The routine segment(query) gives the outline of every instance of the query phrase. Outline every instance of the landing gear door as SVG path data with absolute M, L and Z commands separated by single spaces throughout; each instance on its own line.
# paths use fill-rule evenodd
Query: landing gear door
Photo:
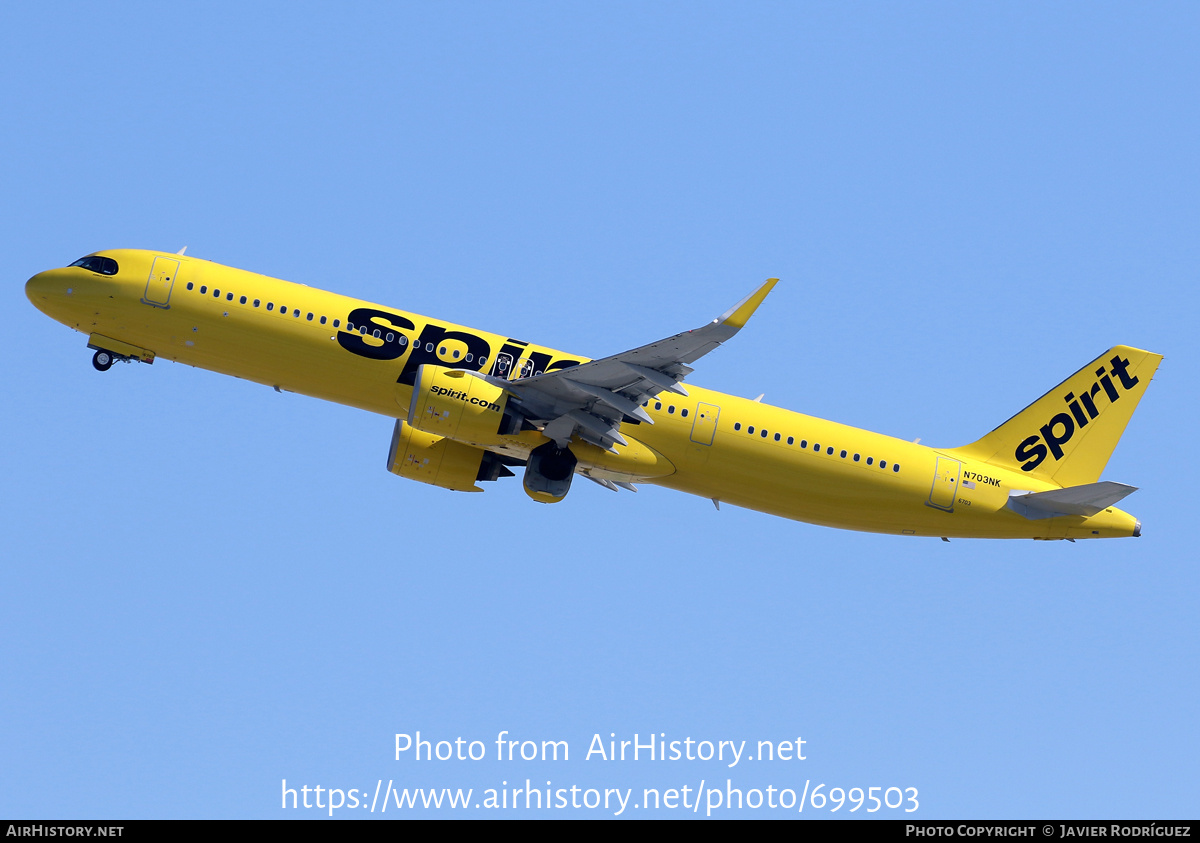
M 169 301 L 173 286 L 179 270 L 179 261 L 171 258 L 160 256 L 154 259 L 142 302 L 159 308 L 169 308 Z
M 935 474 L 929 498 L 926 505 L 948 512 L 953 512 L 961 471 L 961 461 L 950 458 L 939 456 L 936 463 Z

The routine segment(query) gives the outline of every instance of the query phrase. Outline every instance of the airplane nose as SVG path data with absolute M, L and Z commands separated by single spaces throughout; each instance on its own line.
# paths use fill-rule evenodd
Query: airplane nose
M 66 301 L 65 297 L 73 294 L 74 290 L 66 285 L 54 270 L 48 270 L 32 276 L 26 283 L 25 290 L 27 297 L 33 305 L 46 314 L 56 318 L 53 311 L 57 312 Z
M 27 297 L 35 306 L 48 297 L 49 289 L 48 291 L 49 284 L 46 271 L 33 275 L 27 282 L 25 286 L 25 290 Z

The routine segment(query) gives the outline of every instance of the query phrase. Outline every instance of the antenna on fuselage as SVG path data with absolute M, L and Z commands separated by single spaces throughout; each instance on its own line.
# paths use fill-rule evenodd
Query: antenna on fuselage
M 187 247 L 186 245 L 180 249 L 176 254 L 180 255 L 184 255 L 186 251 Z

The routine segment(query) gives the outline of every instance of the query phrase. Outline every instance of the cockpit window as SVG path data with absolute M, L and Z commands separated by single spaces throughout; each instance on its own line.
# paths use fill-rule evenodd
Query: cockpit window
M 115 275 L 118 271 L 118 265 L 116 261 L 110 258 L 101 256 L 95 255 L 83 258 L 69 265 L 84 268 L 94 272 L 106 275 Z

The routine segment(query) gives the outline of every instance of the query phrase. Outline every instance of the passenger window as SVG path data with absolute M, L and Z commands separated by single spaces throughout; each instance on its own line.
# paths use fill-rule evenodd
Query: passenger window
M 787 444 L 789 445 L 793 445 L 794 443 L 794 437 L 790 436 L 787 439 Z
M 767 438 L 769 432 L 765 429 L 761 429 L 760 434 L 761 438 Z
M 777 433 L 774 436 L 774 441 L 779 442 L 781 439 L 781 434 Z
M 668 408 L 668 413 L 672 415 L 675 411 L 675 406 L 671 404 Z
M 887 464 L 886 460 L 880 460 L 879 465 L 880 469 L 886 469 L 887 465 Z
M 294 309 L 293 312 L 293 316 L 298 319 L 302 312 L 298 309 Z
M 857 453 L 853 455 L 853 461 L 858 462 L 860 461 L 860 454 Z
M 813 447 L 814 451 L 819 453 L 821 449 L 821 447 L 818 443 L 814 443 Z
M 253 302 L 253 307 L 257 308 L 260 306 L 261 300 L 256 298 Z
M 339 327 L 340 319 L 334 319 L 333 322 L 333 327 L 337 328 Z
M 741 426 L 740 422 L 734 424 L 734 429 L 735 431 L 739 431 L 741 430 Z
M 221 297 L 220 296 L 220 292 L 219 289 L 214 288 L 213 292 L 213 296 L 217 298 Z
M 687 417 L 688 413 L 688 409 L 682 409 L 681 412 L 681 416 L 683 417 Z
M 202 285 L 200 289 L 201 294 L 205 294 L 207 293 L 207 289 L 206 285 Z
M 194 288 L 193 282 L 188 282 L 186 288 L 189 291 L 193 290 L 193 286 Z
M 901 467 L 897 464 L 893 463 L 893 471 L 894 473 L 898 473 Z
M 325 325 L 327 322 L 327 317 L 323 315 L 322 314 L 319 321 L 321 325 Z
M 806 449 L 808 445 L 807 440 L 801 440 L 800 447 Z
M 266 308 L 268 311 L 272 311 L 274 307 L 273 303 L 269 302 L 268 303 Z
M 247 302 L 247 297 L 245 296 L 241 296 L 240 299 L 240 304 L 245 305 Z
M 830 445 L 827 449 L 827 455 L 832 455 L 834 452 L 834 448 Z
M 231 292 L 226 295 L 227 301 L 233 301 L 235 295 Z
M 309 312 L 306 317 L 307 321 L 312 321 L 314 316 L 313 313 Z
M 840 455 L 841 458 L 844 459 L 847 457 L 847 451 L 845 450 L 841 450 Z
M 481 356 L 479 359 L 479 365 L 482 367 L 486 366 L 488 360 L 487 356 Z M 405 337 L 402 337 L 402 344 L 403 346 Z
M 866 464 L 869 466 L 873 464 L 873 457 L 868 456 L 866 459 Z
M 754 426 L 750 426 L 747 428 L 747 432 L 752 435 L 755 431 L 755 430 Z
M 286 315 L 289 309 L 285 306 L 280 306 L 280 311 L 281 315 Z
M 656 402 L 655 407 L 656 410 L 661 410 L 663 406 L 661 402 Z

